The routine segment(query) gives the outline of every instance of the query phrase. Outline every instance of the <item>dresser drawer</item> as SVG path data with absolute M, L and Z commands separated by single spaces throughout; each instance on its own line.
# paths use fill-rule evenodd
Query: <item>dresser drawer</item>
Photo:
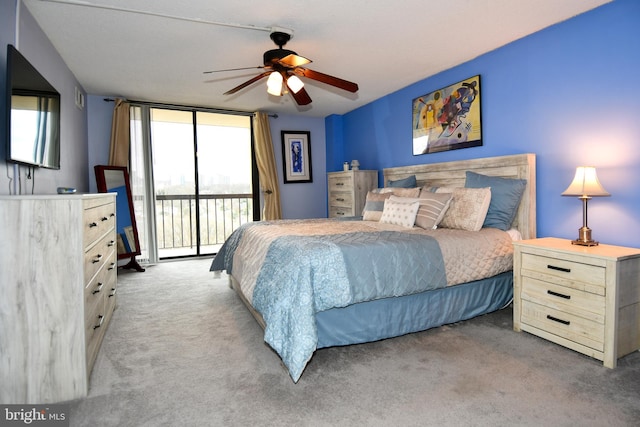
M 353 204 L 353 193 L 345 192 L 331 192 L 329 196 L 329 206 L 344 207 L 350 208 Z
M 598 266 L 566 260 L 525 253 L 523 253 L 521 260 L 522 275 L 538 278 L 567 286 L 585 290 L 594 293 L 598 293 L 604 295 L 606 268 Z
M 604 352 L 604 324 L 599 322 L 594 321 L 549 307 L 537 304 L 533 302 L 522 299 L 522 328 L 526 330 L 526 325 L 530 325 L 536 328 L 570 341 L 586 346 L 600 352 Z
M 87 327 L 85 332 L 86 340 L 86 362 L 88 370 L 90 371 L 93 365 L 102 341 L 104 337 L 104 329 L 108 323 L 103 310 L 93 318 L 91 323 Z
M 328 188 L 329 192 L 338 191 L 353 191 L 353 181 L 352 176 L 348 174 L 342 175 L 337 174 L 329 177 L 328 180 Z
M 108 296 L 115 292 L 117 277 L 113 268 L 109 268 L 109 266 L 105 266 L 93 279 L 85 288 L 85 304 L 86 308 L 85 313 L 85 321 L 89 323 L 97 316 L 96 307 L 101 305 L 100 301 L 104 302 L 108 300 Z M 100 307 L 99 311 L 104 311 L 104 309 Z
M 550 283 L 527 277 L 522 277 L 521 299 L 547 306 L 554 309 L 589 319 L 600 323 L 604 323 L 605 311 L 605 299 L 603 296 L 576 289 Z
M 97 240 L 111 229 L 115 228 L 115 203 L 109 203 L 107 204 L 101 205 L 89 208 L 84 210 L 83 217 L 85 226 L 84 235 L 84 241 L 85 249 L 89 247 Z
M 111 269 L 116 268 L 117 264 L 115 247 L 115 243 L 112 238 L 112 234 L 103 237 L 98 243 L 85 253 L 84 258 L 85 267 L 84 270 L 84 283 L 88 283 L 103 266 L 107 269 Z

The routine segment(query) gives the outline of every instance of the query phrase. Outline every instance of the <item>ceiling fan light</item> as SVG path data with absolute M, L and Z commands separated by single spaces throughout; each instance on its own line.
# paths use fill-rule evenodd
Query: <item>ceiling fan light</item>
M 287 85 L 289 88 L 293 93 L 297 93 L 304 87 L 304 83 L 297 76 L 293 75 L 288 77 L 287 81 Z
M 267 92 L 272 95 L 277 96 L 282 96 L 282 87 L 283 79 L 282 75 L 278 72 L 272 72 L 269 77 L 267 81 Z

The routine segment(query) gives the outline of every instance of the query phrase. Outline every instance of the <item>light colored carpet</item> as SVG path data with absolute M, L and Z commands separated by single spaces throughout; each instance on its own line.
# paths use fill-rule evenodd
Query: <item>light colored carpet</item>
M 72 426 L 339 426 L 519 426 L 615 426 L 638 425 L 640 418 L 640 353 L 636 352 L 620 360 L 617 370 L 605 369 L 600 362 L 531 335 L 512 331 L 511 308 L 467 321 L 419 333 L 368 344 L 317 350 L 298 383 L 293 383 L 274 352 L 262 341 L 262 331 L 224 278 L 217 279 L 208 271 L 210 259 L 161 263 L 142 273 L 120 270 L 117 307 L 93 370 L 88 398 L 71 403 L 70 420 Z

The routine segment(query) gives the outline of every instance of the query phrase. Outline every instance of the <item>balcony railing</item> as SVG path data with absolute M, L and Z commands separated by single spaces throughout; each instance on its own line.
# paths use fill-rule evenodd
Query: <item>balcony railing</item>
M 156 195 L 156 219 L 158 246 L 160 258 L 183 255 L 191 255 L 196 254 L 196 200 L 195 195 Z M 216 195 L 199 195 L 200 224 L 200 240 L 201 254 L 214 254 L 233 231 L 241 225 L 253 221 L 253 200 L 251 194 L 220 194 Z

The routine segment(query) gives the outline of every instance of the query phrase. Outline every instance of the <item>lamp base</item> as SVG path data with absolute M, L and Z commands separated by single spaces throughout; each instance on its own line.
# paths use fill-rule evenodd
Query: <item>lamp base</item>
M 592 241 L 573 240 L 570 242 L 574 245 L 589 246 L 595 246 L 599 245 L 599 242 L 591 240 Z
M 600 243 L 591 239 L 591 229 L 587 227 L 581 227 L 579 230 L 579 235 L 578 239 L 572 241 L 571 243 L 575 245 L 590 246 L 596 246 Z

